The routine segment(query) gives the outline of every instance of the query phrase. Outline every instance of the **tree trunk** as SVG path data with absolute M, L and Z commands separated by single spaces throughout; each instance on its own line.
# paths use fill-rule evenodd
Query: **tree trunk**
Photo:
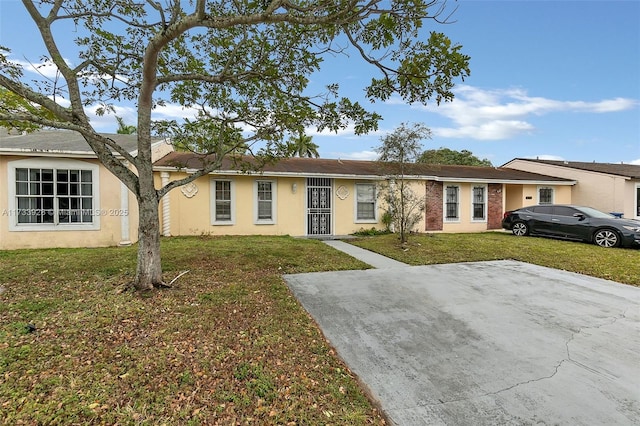
M 149 194 L 142 194 L 138 199 L 139 208 L 138 245 L 138 254 L 136 276 L 134 285 L 137 290 L 149 290 L 163 285 L 160 246 L 159 204 L 156 197 Z
M 406 232 L 407 232 L 406 228 L 405 207 L 405 202 L 404 175 L 400 182 L 400 223 L 401 245 L 407 242 Z

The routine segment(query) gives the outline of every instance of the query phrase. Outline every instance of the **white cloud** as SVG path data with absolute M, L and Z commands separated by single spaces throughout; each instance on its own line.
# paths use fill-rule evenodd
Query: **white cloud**
M 461 85 L 455 91 L 456 98 L 451 102 L 436 106 L 430 105 L 417 107 L 429 112 L 441 115 L 451 120 L 456 126 L 433 128 L 435 136 L 454 138 L 468 138 L 482 140 L 501 140 L 511 138 L 517 135 L 535 130 L 535 126 L 528 121 L 531 116 L 538 116 L 558 112 L 607 113 L 631 109 L 638 106 L 638 101 L 631 99 L 621 98 L 607 99 L 595 102 L 575 101 L 563 101 L 539 97 L 529 96 L 525 90 L 516 88 L 512 89 L 500 89 L 486 90 L 466 85 Z M 389 104 L 398 104 L 398 99 L 392 99 Z
M 531 124 L 524 121 L 508 120 L 496 120 L 487 122 L 477 125 L 467 125 L 456 128 L 445 128 L 437 127 L 432 129 L 434 136 L 448 138 L 466 138 L 484 140 L 507 139 L 521 133 L 535 129 Z
M 352 152 L 348 153 L 342 152 L 334 152 L 330 153 L 326 158 L 335 158 L 355 160 L 374 160 L 378 158 L 378 154 L 374 151 L 370 151 L 364 150 L 366 151 Z
M 35 63 L 23 60 L 11 60 L 11 62 L 21 66 L 24 70 L 24 71 L 38 74 L 48 79 L 55 79 L 56 77 L 61 78 L 61 76 L 58 72 L 57 66 L 51 62 L 47 61 L 45 62 Z M 65 58 L 65 62 L 69 65 L 72 63 Z
M 639 159 L 633 160 L 629 163 L 635 165 L 640 165 L 640 157 Z
M 29 62 L 29 61 L 13 59 L 9 61 L 20 66 L 21 66 L 24 71 L 37 74 L 46 79 L 51 80 L 62 79 L 62 75 L 59 73 L 58 68 L 52 61 L 44 60 L 38 63 Z M 84 75 L 91 81 L 95 82 L 102 79 L 111 80 L 113 76 L 107 75 L 103 75 L 92 73 L 85 73 Z M 129 79 L 123 75 L 117 75 L 117 80 L 120 82 L 125 82 Z M 68 66 L 73 67 L 73 63 L 64 57 L 65 62 Z
M 187 107 L 177 104 L 170 104 L 168 103 L 162 106 L 158 106 L 152 110 L 152 119 L 172 119 L 187 118 L 194 119 L 198 113 L 198 109 L 191 107 Z
M 121 117 L 126 125 L 137 125 L 137 109 L 133 106 L 114 106 L 114 111 L 110 111 L 101 116 L 96 114 L 99 105 L 94 105 L 86 108 L 87 115 L 89 116 L 91 125 L 97 130 L 105 133 L 115 132 L 118 126 L 115 116 Z M 167 104 L 163 106 L 159 106 L 152 110 L 152 119 L 158 120 L 161 119 L 174 119 L 178 120 L 186 118 L 194 118 L 197 112 L 195 108 L 190 108 L 175 104 Z

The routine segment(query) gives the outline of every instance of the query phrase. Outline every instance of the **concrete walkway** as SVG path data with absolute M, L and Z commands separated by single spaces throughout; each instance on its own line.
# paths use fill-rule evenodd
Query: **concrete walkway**
M 373 252 L 339 240 L 325 240 L 324 243 L 351 256 L 364 262 L 377 269 L 385 269 L 407 267 L 408 265 Z
M 285 280 L 296 297 L 316 321 L 339 355 L 364 384 L 393 424 L 402 426 L 437 425 L 473 426 L 498 425 L 640 425 L 640 288 L 577 274 L 514 261 L 499 261 L 410 267 L 397 262 L 388 263 L 365 250 L 354 248 L 343 242 L 327 241 L 331 245 L 380 269 L 286 275 Z

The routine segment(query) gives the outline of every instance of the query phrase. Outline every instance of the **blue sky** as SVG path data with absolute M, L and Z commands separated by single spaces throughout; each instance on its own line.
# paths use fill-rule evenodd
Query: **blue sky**
M 318 145 L 321 158 L 375 159 L 374 148 L 381 143 L 380 138 L 402 123 L 422 123 L 433 131 L 433 139 L 424 141 L 424 149 L 450 148 L 456 150 L 466 149 L 498 166 L 518 157 L 640 164 L 640 0 L 615 1 L 463 0 L 450 1 L 446 4 L 454 22 L 446 25 L 427 22 L 426 30 L 442 31 L 463 47 L 463 52 L 471 57 L 471 76 L 456 86 L 454 102 L 438 105 L 408 105 L 397 98 L 370 106 L 384 117 L 377 132 L 364 136 L 356 136 L 348 129 L 337 134 L 308 132 Z M 30 37 L 21 37 L 31 23 L 17 0 L 0 0 L 0 44 L 13 48 L 12 59 L 38 62 L 40 52 Z M 351 57 L 338 57 L 326 62 L 322 72 L 312 77 L 313 83 L 339 82 L 345 95 L 364 101 L 363 90 L 372 75 L 372 68 L 357 60 L 352 52 Z M 115 131 L 115 118 L 103 117 L 92 120 L 99 131 Z M 128 123 L 135 124 L 134 110 L 122 104 L 117 111 Z M 179 116 L 184 113 L 179 106 L 169 106 L 158 113 Z

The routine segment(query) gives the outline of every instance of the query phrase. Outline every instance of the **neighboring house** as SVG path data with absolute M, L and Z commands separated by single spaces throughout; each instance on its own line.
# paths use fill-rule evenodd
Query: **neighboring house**
M 190 184 L 170 192 L 161 203 L 161 222 L 164 235 L 230 234 L 235 235 L 261 234 L 305 236 L 329 236 L 350 234 L 364 228 L 385 228 L 381 221 L 384 208 L 377 194 L 379 184 L 393 175 L 377 162 L 328 159 L 290 158 L 265 167 L 260 173 L 247 174 L 236 170 L 231 161 L 225 161 L 221 169 L 207 176 L 200 177 Z M 516 170 L 486 167 L 410 164 L 405 176 L 415 192 L 426 197 L 425 219 L 416 227 L 415 231 L 470 232 L 501 228 L 501 220 L 506 207 L 522 207 L 530 200 L 534 203 L 546 196 L 567 203 L 571 202 L 571 187 L 576 181 Z M 154 168 L 158 173 L 158 184 L 179 179 L 196 170 L 202 162 L 201 156 L 192 153 L 172 152 L 155 163 Z
M 48 247 L 90 247 L 129 244 L 137 239 L 137 204 L 134 196 L 118 179 L 101 164 L 79 133 L 67 131 L 43 130 L 28 134 L 10 133 L 3 129 L 0 132 L 0 249 Z M 113 135 L 108 136 L 134 154 L 136 149 L 136 135 Z M 156 141 L 154 148 L 156 159 L 165 154 L 170 146 Z
M 501 167 L 526 171 L 575 180 L 576 184 L 572 190 L 572 202 L 576 204 L 590 206 L 602 211 L 613 213 L 622 213 L 624 217 L 640 219 L 640 165 L 624 164 L 578 162 L 515 158 Z

